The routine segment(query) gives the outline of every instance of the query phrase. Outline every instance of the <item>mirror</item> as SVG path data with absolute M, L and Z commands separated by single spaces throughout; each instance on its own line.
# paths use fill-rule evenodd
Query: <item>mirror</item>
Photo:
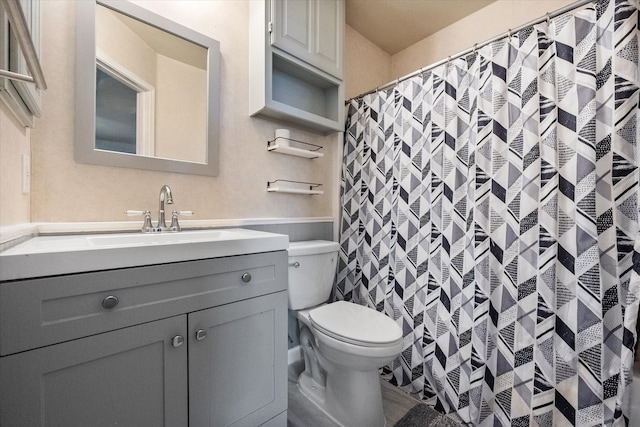
M 219 42 L 126 1 L 98 0 L 77 2 L 76 85 L 76 127 L 75 158 L 76 162 L 192 174 L 216 176 L 218 167 L 219 103 Z

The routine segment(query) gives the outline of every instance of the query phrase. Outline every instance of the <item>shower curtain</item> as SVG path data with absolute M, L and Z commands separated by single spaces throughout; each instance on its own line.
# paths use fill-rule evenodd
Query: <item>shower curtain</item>
M 638 208 L 638 55 L 638 1 L 604 0 L 523 30 L 378 93 L 351 101 L 345 138 L 341 195 L 340 262 L 335 297 L 369 306 L 394 318 L 404 331 L 403 353 L 387 370 L 391 381 L 446 412 L 454 412 L 472 426 L 566 426 L 625 425 L 624 391 L 630 381 L 640 290 L 640 251 Z

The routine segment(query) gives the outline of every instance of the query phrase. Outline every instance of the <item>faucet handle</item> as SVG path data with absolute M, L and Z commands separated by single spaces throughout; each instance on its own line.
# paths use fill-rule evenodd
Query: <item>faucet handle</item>
M 152 232 L 153 231 L 153 227 L 151 219 L 151 214 L 149 210 L 144 211 L 136 210 L 128 210 L 124 212 L 128 216 L 137 216 L 144 215 L 144 222 L 143 226 L 141 230 L 144 233 Z
M 173 211 L 172 214 L 172 219 L 171 224 L 169 228 L 171 232 L 177 232 L 181 231 L 181 228 L 178 221 L 178 217 L 179 215 L 186 216 L 191 216 L 195 213 L 192 211 Z
M 169 228 L 171 232 L 177 232 L 181 231 L 181 228 L 179 224 L 178 219 L 179 212 L 177 211 L 173 211 L 172 213 L 172 217 L 171 224 Z

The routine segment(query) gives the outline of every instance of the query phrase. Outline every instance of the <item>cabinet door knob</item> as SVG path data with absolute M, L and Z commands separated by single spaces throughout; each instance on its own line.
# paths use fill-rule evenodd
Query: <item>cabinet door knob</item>
M 249 283 L 251 281 L 252 277 L 250 273 L 246 272 L 243 274 L 242 274 L 241 278 L 244 283 Z
M 118 297 L 111 295 L 106 297 L 105 297 L 102 302 L 102 306 L 106 309 L 112 309 L 118 305 L 119 301 Z
M 200 329 L 197 331 L 196 332 L 195 337 L 197 341 L 201 341 L 205 339 L 207 336 L 206 330 Z
M 183 344 L 185 340 L 183 336 L 179 335 L 176 335 L 176 336 L 172 338 L 172 346 L 177 348 Z

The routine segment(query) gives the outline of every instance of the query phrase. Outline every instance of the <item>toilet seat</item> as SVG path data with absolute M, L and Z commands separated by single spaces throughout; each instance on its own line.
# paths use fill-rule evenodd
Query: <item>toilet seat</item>
M 402 330 L 391 318 L 373 309 L 344 301 L 338 301 L 333 303 L 324 305 L 314 309 L 308 313 L 311 325 L 319 332 L 337 340 L 354 345 L 366 347 L 392 347 L 397 345 L 398 341 L 402 339 Z

